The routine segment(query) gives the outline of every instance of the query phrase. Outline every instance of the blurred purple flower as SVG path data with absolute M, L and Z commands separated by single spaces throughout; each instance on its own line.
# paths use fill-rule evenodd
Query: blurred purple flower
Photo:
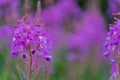
M 65 18 L 67 17 L 74 16 L 78 16 L 81 12 L 80 8 L 75 4 L 78 4 L 74 2 L 76 1 L 69 0 L 71 1 L 67 0 L 62 0 L 64 1 L 59 1 L 56 5 L 52 6 L 51 6 L 48 8 L 43 10 L 42 15 L 42 17 L 43 21 L 48 25 L 46 26 L 56 27 L 54 28 L 58 27 L 56 28 L 61 27 L 63 26 L 60 24 L 63 24 Z
M 108 10 L 107 11 L 108 17 L 112 17 L 112 14 L 117 13 L 119 12 L 120 6 L 120 0 L 108 0 Z
M 12 24 L 15 23 L 15 22 L 18 17 L 17 11 L 19 10 L 18 7 L 18 6 L 20 2 L 20 0 L 1 0 L 0 3 L 0 20 L 2 21 L 1 24 L 5 23 L 3 24 L 8 25 L 12 23 Z M 10 17 L 10 15 L 11 15 L 11 16 Z
M 3 46 L 10 47 L 9 45 L 11 45 L 12 41 L 11 39 L 13 34 L 13 30 L 12 30 L 11 26 L 4 26 L 0 27 L 0 39 L 1 43 L 0 47 L 3 48 Z
M 15 5 L 17 5 L 15 4 L 19 2 L 19 0 L 1 0 L 0 2 L 0 6 L 3 5 L 11 4 L 12 6 Z
M 75 34 L 71 35 L 71 38 L 69 44 L 68 42 L 69 47 L 74 53 L 77 57 L 76 58 L 80 60 L 85 60 L 88 55 L 88 54 L 92 48 L 95 48 L 96 51 L 94 52 L 96 53 L 101 53 L 103 49 L 101 45 L 104 41 L 105 35 L 104 37 L 105 32 L 104 27 L 105 29 L 105 22 L 101 14 L 97 12 L 93 12 L 88 10 L 88 11 L 85 12 L 83 18 L 81 22 L 78 22 L 76 27 L 77 29 L 76 28 L 77 32 Z M 98 54 L 97 55 L 96 57 L 98 58 L 101 56 Z M 68 55 L 70 56 L 72 55 L 69 55 L 69 52 Z

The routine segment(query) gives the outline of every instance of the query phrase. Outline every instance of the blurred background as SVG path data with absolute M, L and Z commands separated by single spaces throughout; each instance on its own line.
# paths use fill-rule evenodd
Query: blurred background
M 103 54 L 105 49 L 103 45 L 106 38 L 105 37 L 108 30 L 108 24 L 109 24 L 113 23 L 113 19 L 112 14 L 119 12 L 120 4 L 120 0 L 41 0 L 42 5 L 42 9 L 40 15 L 41 20 L 46 29 L 50 31 L 51 38 L 53 42 L 53 46 L 52 53 L 53 58 L 51 63 L 49 66 L 51 70 L 50 71 L 50 80 L 109 80 L 110 75 L 111 65 L 109 61 L 103 57 Z M 17 76 L 19 78 L 20 76 L 18 75 L 20 70 L 19 67 L 23 68 L 23 66 L 19 60 L 11 58 L 10 54 L 11 44 L 13 32 L 14 25 L 16 24 L 17 20 L 22 18 L 24 15 L 24 0 L 0 0 L 0 80 L 15 80 L 12 78 Z M 30 2 L 30 15 L 33 16 L 35 15 L 36 9 L 37 0 L 29 0 Z

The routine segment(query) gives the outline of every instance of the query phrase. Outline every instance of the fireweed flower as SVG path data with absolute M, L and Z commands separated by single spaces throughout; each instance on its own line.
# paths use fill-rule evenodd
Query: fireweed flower
M 112 63 L 112 65 L 116 64 L 116 68 L 114 68 L 114 71 L 110 74 L 112 74 L 111 78 L 112 76 L 111 80 L 120 80 L 120 53 L 119 55 L 120 51 L 119 49 L 120 43 L 120 20 L 115 17 L 116 21 L 114 24 L 110 25 L 109 30 L 111 30 L 107 33 L 106 42 L 105 41 L 104 45 L 106 48 L 106 52 L 103 54 L 105 58 L 108 58 Z M 113 78 L 115 79 L 112 79 Z
M 11 50 L 11 56 L 14 58 L 18 58 L 23 62 L 24 62 L 27 67 L 26 66 L 26 70 L 28 70 L 27 79 L 30 80 L 34 77 L 35 80 L 37 79 L 40 74 L 41 69 L 45 67 L 46 64 L 50 61 L 51 61 L 51 57 L 52 59 L 50 52 L 51 54 L 51 41 L 47 31 L 44 31 L 44 30 L 40 23 L 41 23 L 39 19 L 39 17 L 38 15 L 36 19 L 32 19 L 28 16 L 25 16 L 23 19 L 19 20 L 15 27 L 13 40 Z M 38 8 L 39 10 L 40 4 L 40 0 L 38 3 L 39 5 L 37 7 L 37 12 L 39 11 Z M 25 4 L 28 4 L 28 2 L 26 1 L 27 3 Z M 32 75 L 33 73 L 34 75 L 34 76 Z M 41 64 L 42 62 L 42 66 Z M 27 7 L 28 9 L 28 6 Z
M 120 36 L 119 32 L 120 33 L 119 31 L 120 27 L 119 28 L 120 22 L 120 20 L 119 20 L 115 22 L 117 23 L 113 25 L 110 25 L 109 30 L 111 30 L 107 33 L 106 42 L 105 41 L 104 45 L 106 48 L 107 49 L 105 53 L 104 54 L 105 57 L 110 58 L 111 62 L 112 61 L 118 62 L 119 56 L 119 45 L 120 41 L 119 43 Z
M 12 47 L 12 51 L 11 56 L 14 57 L 20 57 L 22 54 L 20 54 L 25 52 L 26 54 L 23 55 L 26 55 L 27 57 L 27 51 L 29 47 L 31 50 L 30 52 L 33 54 L 39 54 L 37 55 L 42 56 L 46 57 L 44 56 L 49 56 L 51 45 L 51 43 L 49 39 L 48 40 L 48 36 L 46 32 L 43 32 L 43 30 L 41 26 L 36 24 L 35 24 L 33 20 L 27 20 L 29 21 L 23 20 L 22 20 L 18 22 L 15 29 L 13 40 Z

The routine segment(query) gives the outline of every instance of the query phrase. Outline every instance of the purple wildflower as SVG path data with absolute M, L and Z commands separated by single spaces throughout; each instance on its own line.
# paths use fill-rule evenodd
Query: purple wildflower
M 119 42 L 120 38 L 120 33 L 119 28 L 120 30 L 119 24 L 120 26 L 120 20 L 119 20 L 115 22 L 117 23 L 115 24 L 110 26 L 109 28 L 110 30 L 107 34 L 106 42 L 105 42 L 104 46 L 106 47 L 107 51 L 106 50 L 105 54 L 108 53 L 107 55 L 110 55 L 106 57 L 108 57 L 116 60 L 116 62 L 119 57 L 119 48 L 120 40 Z
M 114 18 L 117 20 L 114 24 L 110 25 L 109 30 L 111 30 L 107 33 L 106 42 L 105 41 L 104 45 L 106 48 L 106 52 L 104 54 L 105 57 L 109 58 L 112 63 L 116 65 L 111 65 L 113 66 L 111 72 L 112 75 L 111 76 L 110 80 L 120 80 L 120 48 L 119 50 L 120 44 L 120 20 L 116 17 Z
M 24 15 L 23 19 L 19 20 L 15 26 L 15 30 L 14 31 L 12 44 L 11 55 L 14 58 L 18 58 L 24 62 L 26 66 L 29 66 L 25 69 L 28 71 L 26 75 L 27 75 L 27 80 L 32 80 L 34 77 L 34 80 L 38 80 L 36 79 L 38 78 L 41 71 L 41 69 L 45 68 L 47 63 L 51 61 L 51 57 L 52 59 L 50 52 L 51 54 L 51 42 L 47 29 L 46 32 L 42 26 L 41 27 L 41 22 L 39 18 L 40 16 L 39 17 L 38 12 L 40 15 L 40 1 L 38 1 L 37 9 L 36 18 L 31 18 L 29 15 L 29 8 L 28 4 L 29 6 L 29 1 L 27 0 L 25 0 L 25 17 Z M 34 75 L 33 73 L 34 71 Z
M 34 23 L 36 22 L 32 20 L 26 20 L 28 21 L 24 20 L 22 20 L 18 22 L 15 29 L 13 40 L 12 47 L 12 51 L 11 55 L 13 56 L 15 55 L 14 52 L 17 52 L 16 57 L 20 57 L 21 53 L 25 52 L 26 54 L 29 48 L 30 48 L 32 54 L 37 54 L 42 53 L 42 55 L 49 55 L 50 50 L 51 46 L 51 43 L 49 39 L 48 40 L 48 36 L 45 31 L 44 33 L 43 30 L 41 26 Z

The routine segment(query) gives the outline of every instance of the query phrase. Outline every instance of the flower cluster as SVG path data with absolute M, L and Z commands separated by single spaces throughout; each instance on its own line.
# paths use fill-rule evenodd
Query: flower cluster
M 117 20 L 115 24 L 110 26 L 109 28 L 110 30 L 107 34 L 107 36 L 106 41 L 104 45 L 107 49 L 107 50 L 104 54 L 105 57 L 110 58 L 111 61 L 114 62 L 115 62 L 119 59 L 120 55 L 120 20 L 118 20 L 118 22 Z
M 41 25 L 36 24 L 34 20 L 29 20 L 29 19 L 27 20 L 22 20 L 17 23 L 14 34 L 12 46 L 12 51 L 11 53 L 12 57 L 27 58 L 29 59 L 30 54 L 35 55 L 37 56 L 35 57 L 43 57 L 47 60 L 51 60 L 50 52 L 51 48 L 51 42 L 48 37 L 49 37 L 47 33 L 42 31 L 44 30 L 42 29 Z
M 15 28 L 14 32 L 13 37 L 14 35 L 13 40 L 11 48 L 12 48 L 11 52 L 11 56 L 14 58 L 18 57 L 17 58 L 19 59 L 25 64 L 26 68 L 26 79 L 29 80 L 33 80 L 31 79 L 37 80 L 40 74 L 42 69 L 45 68 L 46 68 L 47 64 L 47 62 L 48 64 L 50 60 L 51 62 L 51 57 L 52 59 L 50 52 L 51 54 L 51 44 L 52 44 L 49 36 L 47 31 L 44 31 L 45 28 L 41 25 L 40 14 L 39 16 L 40 12 L 41 3 L 42 2 L 38 1 L 36 14 L 36 18 L 34 17 L 29 16 L 29 0 L 25 0 L 25 15 L 22 19 L 18 21 L 15 27 Z

